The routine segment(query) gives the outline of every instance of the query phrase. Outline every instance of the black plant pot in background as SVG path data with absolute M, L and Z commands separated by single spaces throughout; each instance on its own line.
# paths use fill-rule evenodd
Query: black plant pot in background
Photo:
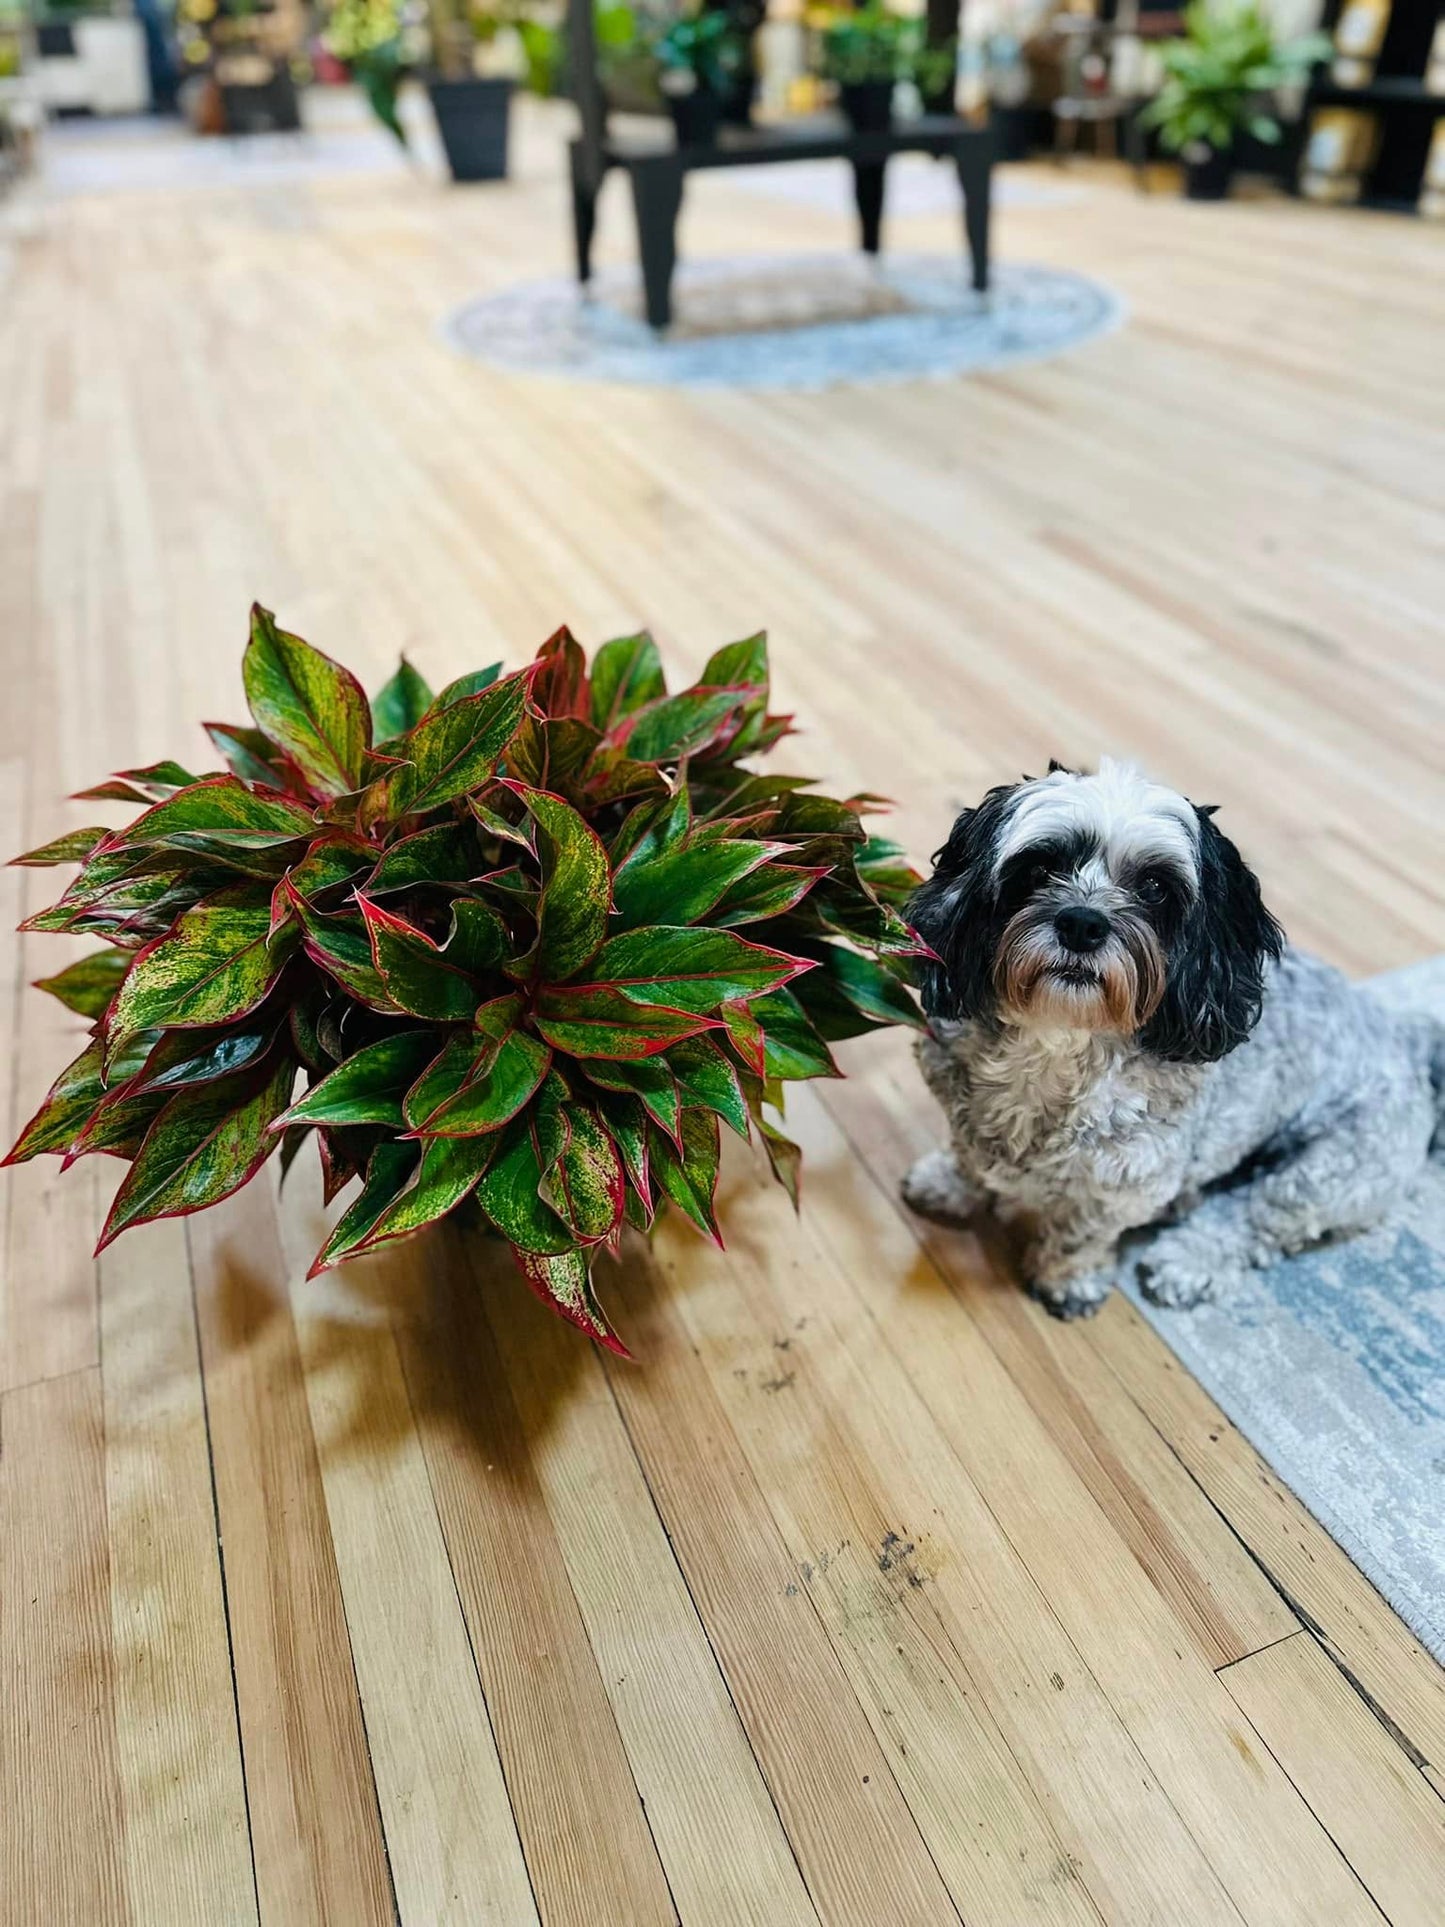
M 1228 197 L 1234 168 L 1233 150 L 1217 150 L 1200 141 L 1185 149 L 1181 156 L 1184 165 L 1185 181 L 1184 190 L 1186 198 L 1193 200 L 1216 201 Z
M 892 113 L 893 83 L 890 79 L 840 83 L 839 91 L 840 103 L 845 116 L 854 130 L 859 133 L 885 131 L 891 126 Z
M 699 84 L 692 92 L 680 95 L 668 95 L 667 100 L 679 147 L 710 147 L 716 144 L 718 130 L 723 114 L 723 102 L 709 87 Z
M 510 102 L 514 84 L 510 78 L 472 77 L 454 80 L 433 78 L 426 84 L 453 180 L 461 182 L 502 179 L 506 177 Z

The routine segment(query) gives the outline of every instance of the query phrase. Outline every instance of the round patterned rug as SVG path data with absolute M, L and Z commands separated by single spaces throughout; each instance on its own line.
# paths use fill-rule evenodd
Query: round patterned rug
M 969 288 L 962 256 L 891 253 L 876 260 L 854 252 L 705 259 L 681 264 L 673 282 L 674 325 L 665 338 L 656 338 L 643 319 L 638 269 L 617 266 L 598 272 L 585 299 L 571 278 L 532 281 L 462 305 L 444 324 L 444 333 L 463 353 L 508 371 L 648 385 L 807 391 L 844 383 L 895 382 L 993 369 L 1066 351 L 1120 324 L 1124 304 L 1108 287 L 1080 273 L 1038 265 L 995 264 L 990 292 L 980 297 Z

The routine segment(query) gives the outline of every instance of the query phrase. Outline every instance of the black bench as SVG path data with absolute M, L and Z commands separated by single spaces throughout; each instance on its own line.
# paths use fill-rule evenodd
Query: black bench
M 927 117 L 877 132 L 858 133 L 832 114 L 757 128 L 722 128 L 716 145 L 677 147 L 670 124 L 661 122 L 621 136 L 609 132 L 606 104 L 596 65 L 592 0 L 569 0 L 569 34 L 581 131 L 570 150 L 577 270 L 580 283 L 589 282 L 597 201 L 605 176 L 615 168 L 630 176 L 643 276 L 647 319 L 655 330 L 667 329 L 671 319 L 671 282 L 676 260 L 676 229 L 686 173 L 693 170 L 823 159 L 843 159 L 852 163 L 863 250 L 879 252 L 887 161 L 894 153 L 921 152 L 953 160 L 962 190 L 965 232 L 975 290 L 988 288 L 992 136 L 951 115 Z

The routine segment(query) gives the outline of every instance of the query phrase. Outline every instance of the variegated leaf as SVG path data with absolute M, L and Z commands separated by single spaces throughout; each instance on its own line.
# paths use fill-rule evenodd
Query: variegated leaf
M 371 741 L 371 717 L 365 694 L 354 676 L 311 645 L 278 627 L 271 613 L 257 605 L 252 610 L 250 639 L 243 661 L 243 681 L 249 706 L 259 727 L 295 765 L 309 784 L 323 796 L 340 796 L 360 786 L 363 759 Z

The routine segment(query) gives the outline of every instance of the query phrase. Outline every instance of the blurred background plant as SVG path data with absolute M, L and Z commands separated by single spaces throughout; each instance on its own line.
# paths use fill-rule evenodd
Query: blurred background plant
M 323 44 L 351 73 L 374 115 L 404 147 L 408 139 L 398 109 L 399 88 L 408 66 L 405 42 L 406 21 L 398 0 L 335 0 L 323 31 Z
M 895 14 L 879 0 L 869 0 L 869 4 L 842 10 L 830 10 L 821 17 L 821 58 L 825 75 L 843 86 L 896 81 L 906 77 L 909 52 L 919 42 L 919 24 Z
M 1142 113 L 1143 124 L 1157 128 L 1162 146 L 1193 159 L 1192 149 L 1227 156 L 1242 130 L 1270 145 L 1281 140 L 1281 127 L 1273 109 L 1276 90 L 1306 77 L 1311 66 L 1329 55 L 1332 42 L 1317 33 L 1279 44 L 1271 22 L 1252 0 L 1237 5 L 1211 6 L 1204 0 L 1194 0 L 1184 13 L 1185 37 L 1166 43 L 1159 51 L 1166 76 L 1159 92 Z

